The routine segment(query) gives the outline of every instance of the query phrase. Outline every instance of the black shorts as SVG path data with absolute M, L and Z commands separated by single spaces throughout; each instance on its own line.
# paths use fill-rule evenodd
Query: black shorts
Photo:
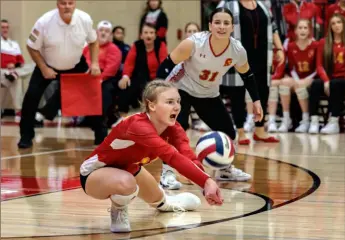
M 91 173 L 85 176 L 84 176 L 80 174 L 80 182 L 83 189 L 86 194 L 85 185 L 86 187 L 86 182 L 88 177 L 92 172 Z M 134 178 L 141 170 L 141 166 L 139 166 L 139 170 L 133 174 Z M 109 166 L 104 166 L 107 167 L 111 167 Z

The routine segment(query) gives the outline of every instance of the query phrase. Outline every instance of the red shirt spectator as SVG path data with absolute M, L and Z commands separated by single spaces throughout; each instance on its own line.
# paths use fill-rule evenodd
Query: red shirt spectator
M 295 35 L 294 30 L 297 23 L 300 18 L 311 20 L 316 17 L 316 22 L 321 25 L 323 21 L 321 17 L 321 12 L 320 8 L 313 3 L 309 2 L 301 1 L 300 6 L 295 2 L 297 1 L 290 1 L 292 2 L 285 5 L 284 4 L 283 11 L 283 15 L 287 24 L 288 24 L 288 31 L 287 36 L 290 40 L 291 41 L 295 40 Z
M 102 72 L 101 75 L 103 80 L 109 79 L 110 77 L 114 77 L 119 69 L 121 64 L 122 54 L 119 48 L 111 42 L 102 45 L 100 45 L 99 56 L 98 55 L 99 61 L 99 65 Z M 90 51 L 88 46 L 86 46 L 83 51 L 83 54 L 89 66 L 90 66 L 91 62 L 90 55 Z
M 158 62 L 154 49 L 147 51 L 147 64 L 149 69 L 150 79 L 151 80 L 155 79 L 156 77 L 156 73 L 158 69 L 160 63 L 166 58 L 168 54 L 166 44 L 163 42 L 161 42 L 159 53 L 159 60 L 160 62 Z M 124 67 L 123 75 L 127 75 L 130 79 L 131 78 L 133 70 L 134 70 L 136 61 L 136 57 L 137 53 L 135 44 L 133 44 L 127 56 Z
M 333 46 L 333 53 L 334 53 L 333 57 L 334 61 L 332 74 L 333 75 L 329 76 L 328 75 L 324 68 L 323 63 L 323 54 L 325 43 L 325 38 L 321 39 L 318 47 L 317 56 L 317 72 L 321 79 L 325 82 L 326 82 L 333 78 L 344 78 L 345 76 L 345 44 L 343 43 L 334 43 Z

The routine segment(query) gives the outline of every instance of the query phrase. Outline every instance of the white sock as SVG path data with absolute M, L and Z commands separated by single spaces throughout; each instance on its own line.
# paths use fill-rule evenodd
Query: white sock
M 283 112 L 283 118 L 286 119 L 290 119 L 290 112 Z
M 311 116 L 311 122 L 318 123 L 319 123 L 319 116 L 315 115 L 313 116 Z
M 339 117 L 334 117 L 332 116 L 329 121 L 330 122 L 334 123 L 338 123 L 339 119 Z
M 302 120 L 305 121 L 309 121 L 309 114 L 310 113 L 306 112 L 302 114 Z
M 275 122 L 276 118 L 276 115 L 269 115 L 269 122 Z

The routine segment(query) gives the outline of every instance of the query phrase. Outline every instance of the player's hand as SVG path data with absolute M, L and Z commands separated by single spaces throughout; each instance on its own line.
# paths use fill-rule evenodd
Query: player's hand
M 11 63 L 10 63 L 8 64 L 7 65 L 7 69 L 14 69 L 15 68 L 15 64 Z
M 89 71 L 91 75 L 96 76 L 100 75 L 101 73 L 101 71 L 98 63 L 91 63 L 91 65 Z
M 280 50 L 276 52 L 276 59 L 279 63 L 279 65 L 284 64 L 285 59 L 284 52 L 283 50 Z
M 258 100 L 253 103 L 253 111 L 255 118 L 254 117 L 255 122 L 260 122 L 263 118 L 263 111 L 260 100 Z
M 42 74 L 45 79 L 55 79 L 57 77 L 57 73 L 51 68 L 50 67 L 46 67 L 41 70 Z
M 124 76 L 125 77 L 122 77 L 118 84 L 119 88 L 122 89 L 126 89 L 129 85 L 130 87 L 130 79 L 128 77 Z
M 210 205 L 216 205 L 220 206 L 222 205 L 224 200 L 221 193 L 220 189 L 216 183 L 213 179 L 209 178 L 206 182 L 204 188 L 204 194 L 205 198 Z
M 329 88 L 330 84 L 330 81 L 326 82 L 324 84 L 324 91 L 327 96 L 330 96 L 330 86 Z

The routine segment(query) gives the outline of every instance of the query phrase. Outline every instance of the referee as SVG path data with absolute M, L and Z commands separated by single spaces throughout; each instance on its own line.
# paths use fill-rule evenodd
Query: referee
M 61 73 L 84 73 L 90 70 L 91 75 L 97 75 L 101 74 L 98 62 L 98 53 L 99 49 L 96 32 L 93 28 L 93 22 L 90 16 L 86 13 L 76 8 L 76 0 L 57 0 L 57 8 L 46 13 L 37 20 L 33 28 L 27 41 L 27 49 L 36 65 L 30 80 L 28 88 L 23 100 L 22 113 L 20 124 L 20 132 L 21 138 L 18 144 L 18 148 L 30 148 L 35 134 L 34 130 L 35 116 L 40 100 L 47 86 L 54 80 L 59 80 Z M 95 134 L 95 144 L 101 143 L 107 134 L 107 130 L 104 126 L 98 115 L 90 117 L 92 128 Z M 86 41 L 89 44 L 91 59 L 90 69 L 82 55 Z

